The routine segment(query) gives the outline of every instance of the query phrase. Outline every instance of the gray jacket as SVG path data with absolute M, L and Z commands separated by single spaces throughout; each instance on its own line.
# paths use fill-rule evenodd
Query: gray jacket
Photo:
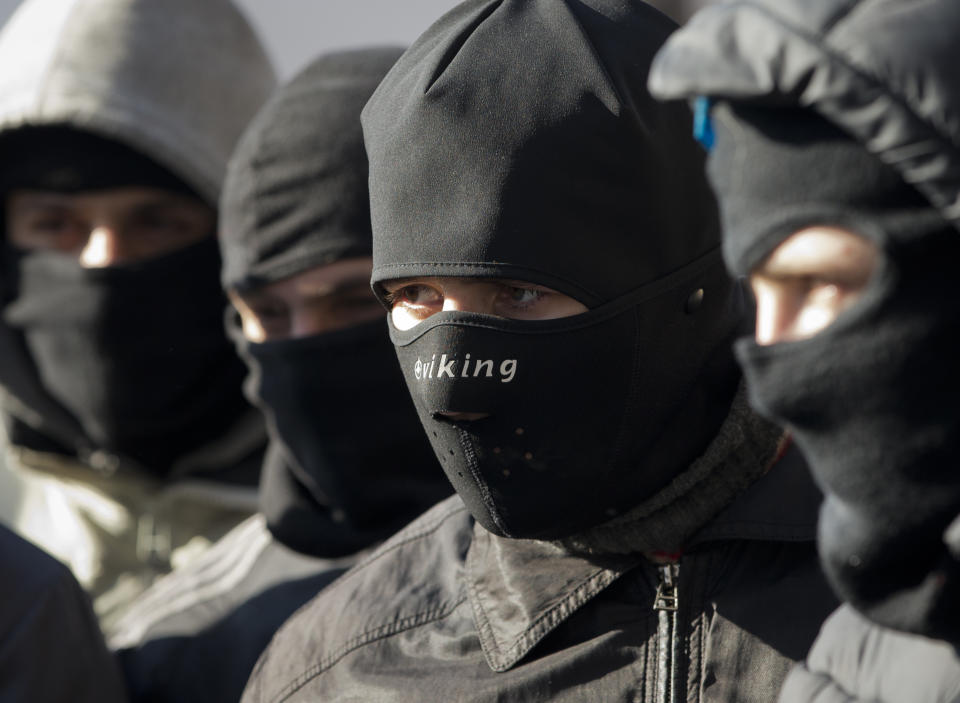
M 280 630 L 255 669 L 243 698 L 247 703 L 287 701 L 602 701 L 771 703 L 794 661 L 803 658 L 823 619 L 837 605 L 820 573 L 813 543 L 816 508 L 821 498 L 793 450 L 694 538 L 676 566 L 655 563 L 640 554 L 580 554 L 555 542 L 498 538 L 475 524 L 456 495 L 412 523 L 297 613 Z

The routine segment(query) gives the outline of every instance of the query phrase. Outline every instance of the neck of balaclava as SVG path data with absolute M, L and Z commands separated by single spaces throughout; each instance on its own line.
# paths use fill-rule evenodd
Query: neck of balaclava
M 350 554 L 388 536 L 451 492 L 415 413 L 381 318 L 347 328 L 306 337 L 251 343 L 243 339 L 235 323 L 230 327 L 241 354 L 251 370 L 245 390 L 266 415 L 271 444 L 262 474 L 261 505 L 271 531 L 282 542 L 301 552 L 328 557 Z
M 324 558 L 336 558 L 352 554 L 381 542 L 452 491 L 432 457 L 423 451 L 425 443 L 417 436 L 418 441 L 390 448 L 389 457 L 380 452 L 375 456 L 365 457 L 359 451 L 348 465 L 342 468 L 360 479 L 356 499 L 337 505 L 320 500 L 310 488 L 312 481 L 276 440 L 270 442 L 262 468 L 260 488 L 260 507 L 272 535 L 286 546 L 298 552 Z M 381 475 L 386 467 L 399 481 L 384 482 Z M 407 466 L 412 459 L 416 465 Z
M 564 547 L 580 553 L 593 554 L 663 553 L 672 554 L 681 552 L 692 536 L 715 517 L 749 486 L 766 472 L 778 456 L 784 435 L 783 430 L 750 409 L 745 388 L 741 382 L 722 423 L 703 453 L 661 490 L 622 516 L 559 541 Z
M 7 441 L 11 446 L 48 455 L 57 455 L 74 459 L 98 471 L 149 474 L 161 476 L 174 475 L 192 475 L 199 472 L 211 475 L 223 470 L 233 470 L 252 457 L 262 453 L 263 439 L 262 421 L 243 421 L 257 411 L 244 403 L 230 412 L 223 412 L 216 423 L 208 423 L 189 443 L 179 442 L 173 445 L 160 439 L 154 443 L 146 441 L 139 443 L 139 447 L 127 452 L 114 452 L 98 447 L 97 443 L 83 436 L 82 431 L 52 426 L 7 395 L 0 409 L 0 416 Z M 256 471 L 232 472 L 233 479 L 245 485 L 256 483 Z M 215 445 L 231 445 L 219 447 L 216 452 L 221 459 L 211 462 L 207 449 Z M 40 424 L 36 426 L 22 417 L 24 414 Z M 256 426 L 254 435 L 249 434 L 252 425 Z M 11 400 L 16 409 L 10 408 Z M 244 437 L 233 437 L 243 433 Z

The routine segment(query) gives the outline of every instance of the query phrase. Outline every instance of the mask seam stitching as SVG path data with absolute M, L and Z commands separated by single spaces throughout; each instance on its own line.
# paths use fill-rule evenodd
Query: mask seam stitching
M 458 441 L 467 461 L 467 467 L 480 492 L 483 503 L 492 520 L 505 536 L 509 538 L 510 534 L 501 520 L 489 490 L 478 469 L 478 459 L 467 434 L 462 428 L 456 426 Z

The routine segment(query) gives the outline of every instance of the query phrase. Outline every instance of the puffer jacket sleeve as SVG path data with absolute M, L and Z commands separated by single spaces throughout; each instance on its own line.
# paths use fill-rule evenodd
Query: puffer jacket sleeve
M 869 621 L 848 605 L 843 605 L 826 620 L 804 664 L 796 666 L 786 680 L 779 698 L 780 703 L 960 703 L 960 658 L 955 648 L 944 642 L 884 628 Z

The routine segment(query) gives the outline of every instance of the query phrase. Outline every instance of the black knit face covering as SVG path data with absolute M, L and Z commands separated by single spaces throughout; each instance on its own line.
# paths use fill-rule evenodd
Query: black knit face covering
M 216 276 L 219 259 L 215 240 L 209 240 L 149 261 L 100 269 L 85 269 L 71 256 L 55 252 L 21 252 L 8 248 L 3 254 L 7 281 L 17 280 L 16 293 L 3 310 L 4 323 L 21 335 L 44 391 L 72 415 L 95 446 L 130 456 L 149 469 L 162 474 L 173 460 L 224 430 L 246 406 L 240 387 L 244 371 L 221 327 L 225 301 Z
M 882 264 L 859 301 L 813 338 L 765 346 L 744 339 L 737 344 L 737 354 L 748 381 L 752 402 L 761 412 L 790 429 L 826 495 L 820 518 L 819 545 L 826 572 L 840 595 L 882 624 L 956 641 L 960 636 L 960 578 L 958 563 L 944 539 L 944 532 L 960 511 L 960 485 L 955 476 L 960 449 L 960 371 L 956 362 L 960 355 L 960 300 L 951 263 L 960 257 L 960 237 L 922 197 L 860 147 L 823 122 L 803 114 L 738 110 L 735 119 L 721 117 L 711 166 L 727 224 L 726 254 L 736 270 L 747 271 L 793 232 L 816 223 L 842 226 L 873 239 L 883 250 Z M 734 160 L 752 163 L 756 176 L 734 169 Z M 789 134 L 805 136 L 791 148 Z
M 252 370 L 245 387 L 251 399 L 265 411 L 272 443 L 280 450 L 285 464 L 324 513 L 339 525 L 337 531 L 327 531 L 313 540 L 304 540 L 300 530 L 284 530 L 283 517 L 289 499 L 265 487 L 261 502 L 273 530 L 288 544 L 294 543 L 304 551 L 326 555 L 352 552 L 392 533 L 418 512 L 449 494 L 417 421 L 382 319 L 341 330 L 300 338 L 249 344 L 237 335 L 241 354 Z
M 730 318 L 729 280 L 718 270 L 716 253 L 689 265 L 673 276 L 578 316 L 546 321 L 515 321 L 474 313 L 440 312 L 406 332 L 390 327 L 401 365 L 421 420 L 449 479 L 479 522 L 490 531 L 503 536 L 545 539 L 563 537 L 613 518 L 659 490 L 704 447 L 701 429 L 691 427 L 678 444 L 663 441 L 684 418 L 684 412 L 704 402 L 697 371 L 716 350 L 704 347 L 699 340 L 716 338 Z M 471 421 L 450 421 L 442 412 L 485 413 L 488 417 Z M 697 310 L 685 310 L 691 291 L 710 291 Z

